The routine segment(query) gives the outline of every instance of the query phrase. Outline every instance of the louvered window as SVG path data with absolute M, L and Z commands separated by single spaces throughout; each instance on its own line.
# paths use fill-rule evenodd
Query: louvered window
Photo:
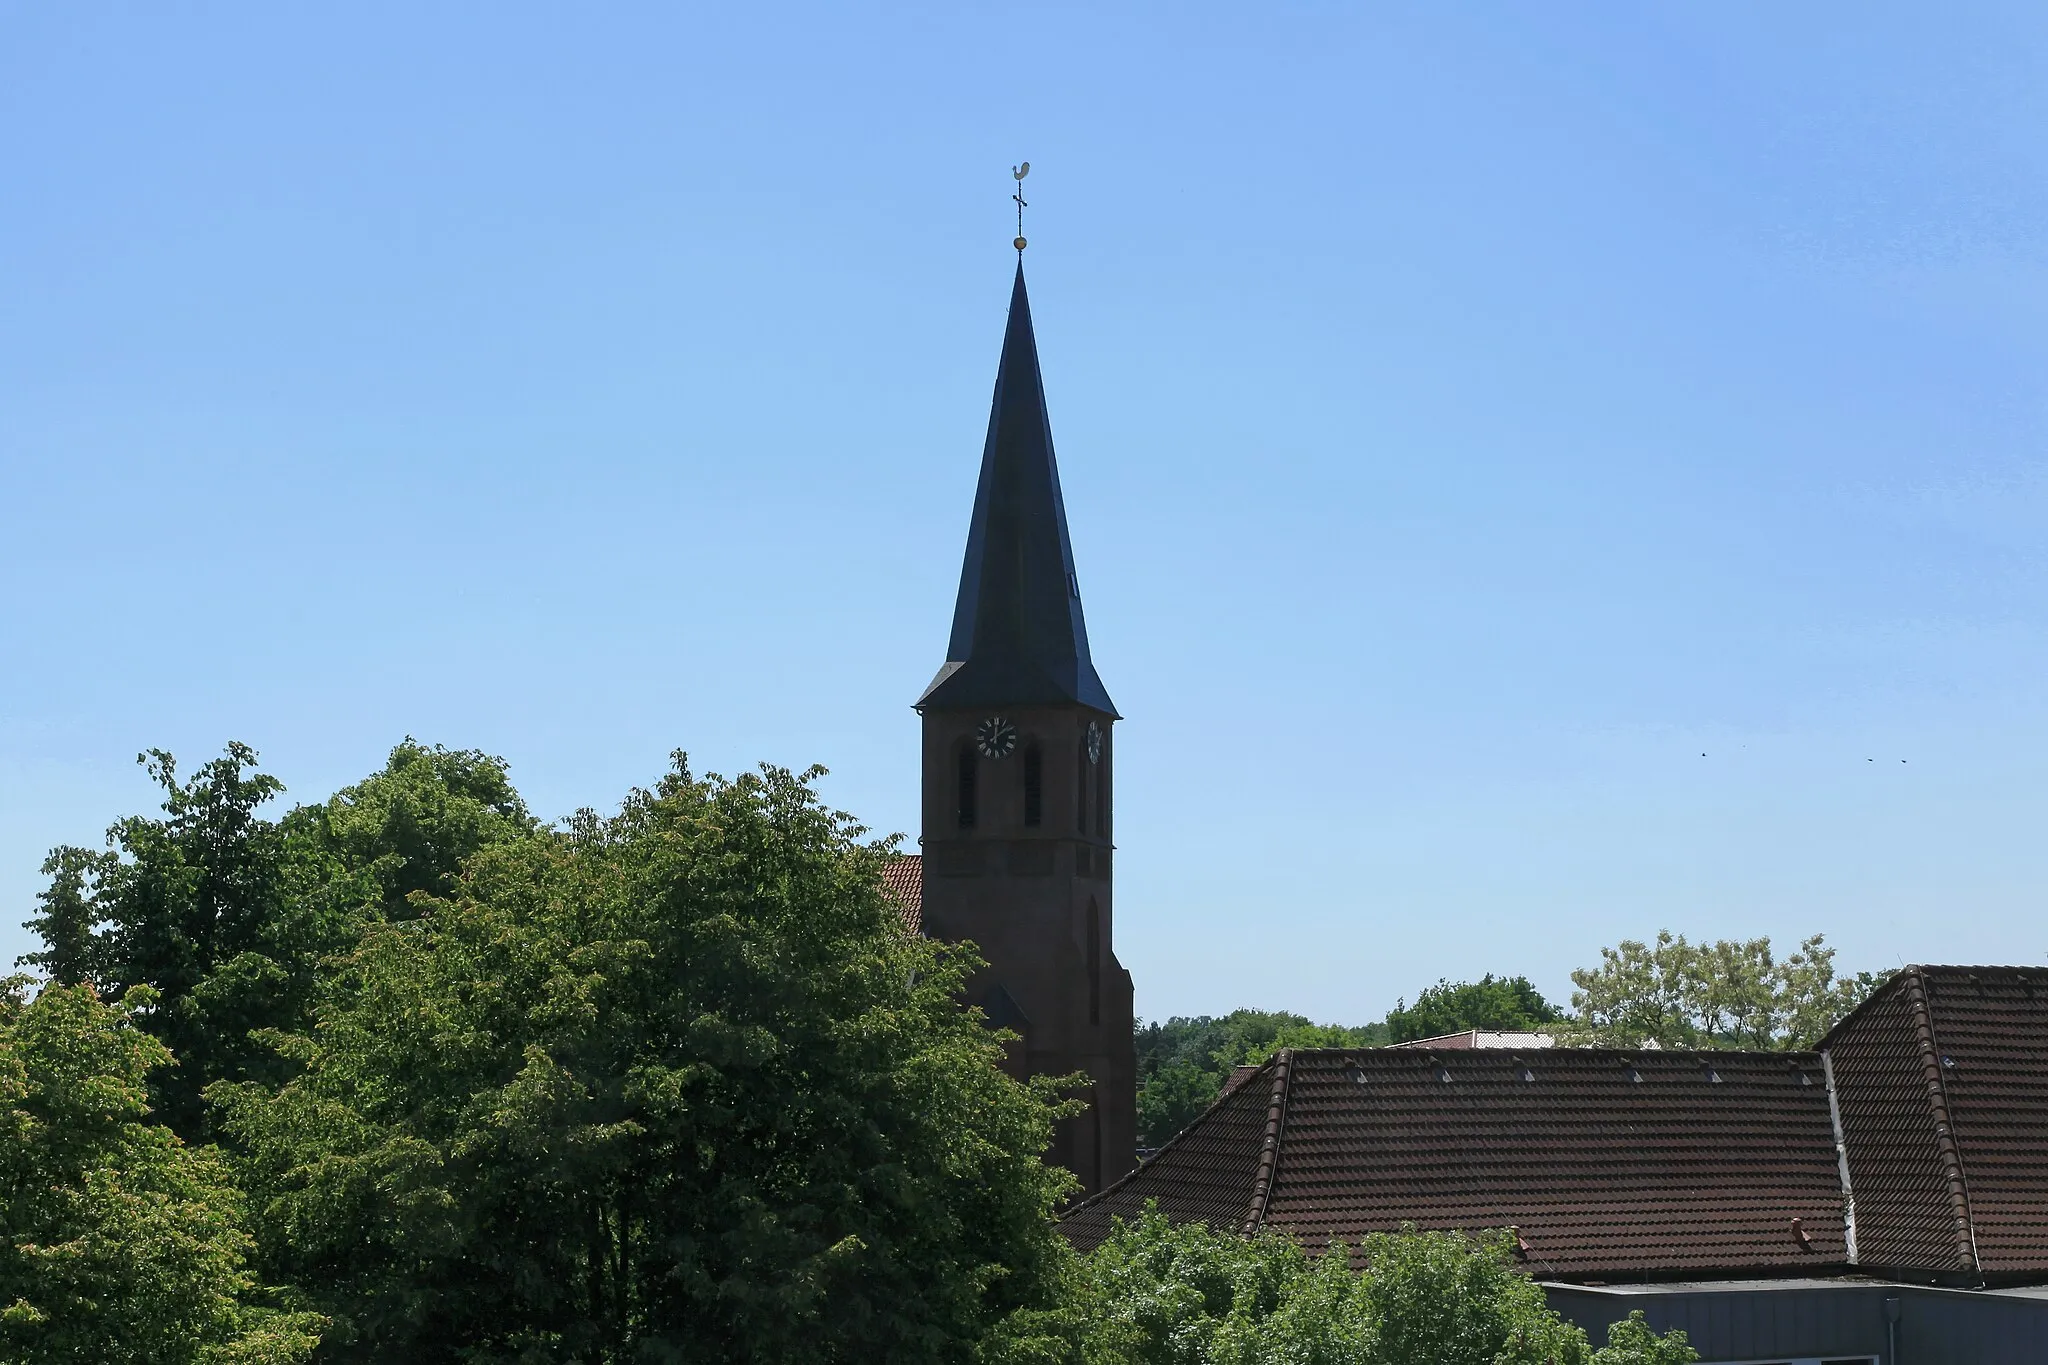
M 1023 758 L 1024 810 L 1024 824 L 1028 827 L 1039 827 L 1042 822 L 1043 793 L 1042 788 L 1042 761 L 1040 747 L 1034 742 L 1027 746 Z
M 1094 812 L 1095 832 L 1098 836 L 1107 837 L 1109 830 L 1109 779 L 1110 751 L 1105 737 L 1098 761 L 1093 765 L 1094 783 Z
M 962 830 L 976 827 L 978 813 L 977 770 L 977 757 L 972 747 L 963 744 L 958 753 L 957 768 L 957 824 Z
M 1091 1025 L 1100 1023 L 1101 1013 L 1100 989 L 1101 985 L 1101 927 L 1099 906 L 1092 896 L 1088 905 L 1086 922 L 1087 942 L 1086 958 L 1089 987 L 1089 1021 Z
M 1077 832 L 1087 834 L 1089 826 L 1089 794 L 1092 766 L 1089 761 L 1085 738 L 1079 742 L 1077 753 L 1077 787 L 1076 792 Z

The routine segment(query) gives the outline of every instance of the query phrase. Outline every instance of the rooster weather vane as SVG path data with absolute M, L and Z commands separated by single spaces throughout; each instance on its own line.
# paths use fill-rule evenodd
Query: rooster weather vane
M 1021 193 L 1022 183 L 1030 170 L 1030 163 L 1026 161 L 1014 167 L 1012 172 L 1016 187 L 1012 197 L 1017 206 L 1017 234 L 1013 244 L 1020 257 L 1027 244 L 1026 239 L 1023 234 L 1023 211 L 1028 206 Z

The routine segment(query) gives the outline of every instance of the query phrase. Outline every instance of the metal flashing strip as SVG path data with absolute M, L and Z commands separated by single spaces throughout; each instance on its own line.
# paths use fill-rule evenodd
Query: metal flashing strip
M 1831 1059 L 1825 1050 L 1821 1055 L 1843 1198 L 1844 1233 L 1847 1263 L 1853 1266 L 1859 1264 L 1854 1193 Z

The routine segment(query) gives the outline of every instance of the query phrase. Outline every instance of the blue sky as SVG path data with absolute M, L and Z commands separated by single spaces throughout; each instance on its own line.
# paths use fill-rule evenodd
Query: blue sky
M 1258 1005 L 1362 1022 L 1436 978 L 1525 971 L 1550 993 L 1620 937 L 1827 934 L 1847 967 L 2048 957 L 2048 463 L 2047 11 L 2036 5 L 731 6 L 81 5 L 0 7 L 0 640 L 0 954 L 23 952 L 41 854 L 153 803 L 135 752 L 160 745 L 192 765 L 241 738 L 304 800 L 362 776 L 401 735 L 502 754 L 539 812 L 611 805 L 683 747 L 701 770 L 823 762 L 828 796 L 881 830 L 915 834 L 916 697 L 942 656 L 1008 289 L 1011 163 L 1031 159 L 1028 272 L 1096 662 L 1120 708 L 1118 943 L 1146 1017 Z

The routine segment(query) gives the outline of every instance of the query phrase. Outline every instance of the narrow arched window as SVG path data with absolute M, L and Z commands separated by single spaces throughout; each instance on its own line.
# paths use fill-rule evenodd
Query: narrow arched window
M 1028 827 L 1039 827 L 1042 822 L 1043 799 L 1041 750 L 1035 741 L 1027 745 L 1023 757 L 1024 808 L 1024 824 Z
M 1077 789 L 1076 794 L 1077 832 L 1085 835 L 1089 828 L 1089 792 L 1092 768 L 1087 750 L 1086 739 L 1082 738 L 1077 747 Z
M 1089 990 L 1089 1021 L 1092 1026 L 1101 1022 L 1101 926 L 1098 902 L 1092 897 L 1088 904 L 1086 922 L 1087 941 L 1086 956 Z
M 1095 831 L 1098 836 L 1108 837 L 1109 829 L 1110 786 L 1109 781 L 1110 752 L 1106 735 L 1097 761 L 1093 766 L 1095 791 L 1094 808 Z
M 958 752 L 957 769 L 957 824 L 962 830 L 976 827 L 978 813 L 977 770 L 977 756 L 971 746 L 963 744 Z

